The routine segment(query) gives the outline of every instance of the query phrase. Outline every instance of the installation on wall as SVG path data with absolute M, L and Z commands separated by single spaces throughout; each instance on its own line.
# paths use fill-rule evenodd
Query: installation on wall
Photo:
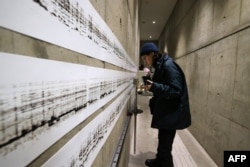
M 125 90 L 131 91 L 135 74 L 130 72 L 123 72 L 86 66 L 28 57 L 4 53 L 0 53 L 0 64 L 1 68 L 0 75 L 2 79 L 0 83 L 0 105 L 1 115 L 0 130 L 1 134 L 0 139 L 0 165 L 19 166 L 25 165 L 35 158 L 68 132 L 121 92 Z M 94 122 L 93 126 L 89 125 L 86 131 L 96 129 Z M 103 114 L 107 117 L 111 114 Z M 107 129 L 113 127 L 104 127 Z M 121 99 L 124 101 L 128 99 Z M 102 118 L 104 120 L 109 118 Z
M 102 60 L 135 72 L 137 71 L 136 66 L 118 40 L 104 21 L 88 0 L 32 0 L 28 1 L 22 0 L 1 0 L 0 12 L 0 16 L 5 16 L 0 18 L 0 26 L 16 31 L 21 33 L 68 49 Z
M 64 48 L 69 49 L 112 64 L 127 70 L 128 72 L 118 71 L 82 65 L 30 57 L 23 55 L 0 52 L 0 120 L 0 166 L 25 166 L 35 159 L 57 141 L 75 127 L 122 92 L 124 92 L 109 105 L 109 106 L 78 133 L 52 157 L 45 162 L 43 166 L 53 166 L 58 165 L 58 160 L 67 167 L 73 164 L 90 166 L 94 160 L 98 152 L 108 137 L 120 115 L 127 101 L 135 98 L 133 79 L 136 77 L 136 70 L 137 68 L 115 36 L 106 24 L 101 18 L 88 0 L 2 0 L 0 8 L 0 16 L 5 16 L 0 18 L 0 26 Z M 76 148 L 72 152 L 71 148 L 75 145 Z

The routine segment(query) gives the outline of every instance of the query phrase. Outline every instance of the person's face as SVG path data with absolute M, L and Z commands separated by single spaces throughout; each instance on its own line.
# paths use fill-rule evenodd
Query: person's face
M 152 52 L 148 53 L 150 54 L 145 54 L 141 56 L 142 59 L 145 66 L 150 67 L 151 67 L 153 63 L 153 59 L 154 53 Z

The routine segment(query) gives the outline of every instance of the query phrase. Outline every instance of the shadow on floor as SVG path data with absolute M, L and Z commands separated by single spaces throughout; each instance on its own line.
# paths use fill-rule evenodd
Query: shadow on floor
M 155 153 L 153 152 L 145 152 L 147 153 L 142 153 L 134 155 L 130 155 L 130 158 L 129 167 L 145 167 L 145 160 L 147 159 L 151 159 L 155 157 Z

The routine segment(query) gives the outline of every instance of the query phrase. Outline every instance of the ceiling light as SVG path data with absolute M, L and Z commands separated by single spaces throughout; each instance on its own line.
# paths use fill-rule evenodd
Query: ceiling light
M 157 22 L 155 21 L 151 22 L 154 24 Z
M 150 40 L 152 37 L 153 36 L 149 36 Z

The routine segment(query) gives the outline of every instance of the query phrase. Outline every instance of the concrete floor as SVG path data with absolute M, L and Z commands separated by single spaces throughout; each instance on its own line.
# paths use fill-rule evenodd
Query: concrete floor
M 145 95 L 138 95 L 137 99 L 138 103 L 137 107 L 145 112 L 137 115 L 137 125 L 136 146 L 136 150 L 134 150 L 134 142 L 132 142 L 130 156 L 129 167 L 145 167 L 144 163 L 146 159 L 156 158 L 155 157 L 158 141 L 157 136 L 158 130 L 150 128 L 151 120 L 151 115 L 148 106 L 148 102 L 151 96 Z M 173 146 L 173 150 L 172 152 L 174 160 L 175 167 L 215 167 L 217 166 L 209 156 L 194 138 L 189 131 L 187 129 L 183 130 L 177 131 Z

